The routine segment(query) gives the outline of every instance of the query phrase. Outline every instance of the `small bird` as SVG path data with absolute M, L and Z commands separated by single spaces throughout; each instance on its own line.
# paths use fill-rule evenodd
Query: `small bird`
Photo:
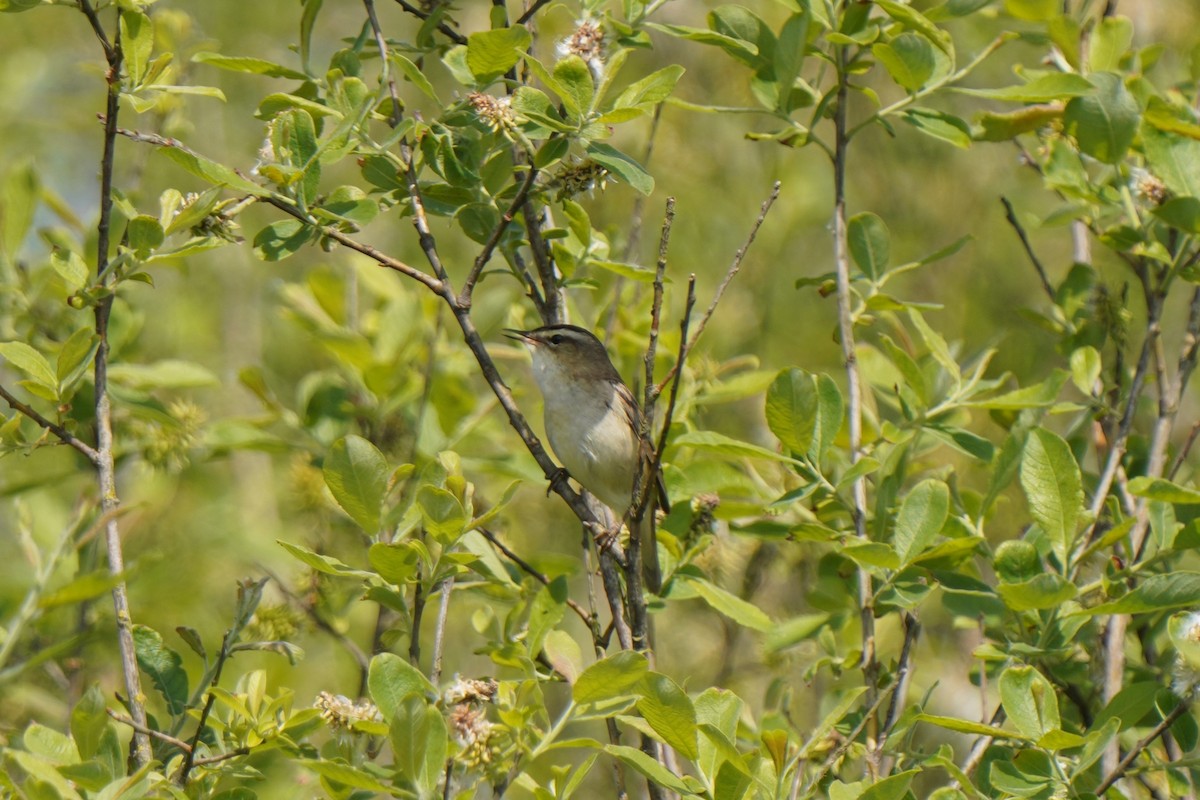
M 573 478 L 611 510 L 619 521 L 633 503 L 634 482 L 642 464 L 649 466 L 652 459 L 651 448 L 641 435 L 642 413 L 635 398 L 612 363 L 603 344 L 590 332 L 577 326 L 559 324 L 526 331 L 507 329 L 505 335 L 524 343 L 531 353 L 533 376 L 543 396 L 545 428 L 552 450 Z M 662 588 L 654 527 L 654 501 L 665 511 L 670 510 L 661 471 L 654 476 L 657 489 L 637 531 L 643 546 L 644 578 L 648 588 L 657 593 Z

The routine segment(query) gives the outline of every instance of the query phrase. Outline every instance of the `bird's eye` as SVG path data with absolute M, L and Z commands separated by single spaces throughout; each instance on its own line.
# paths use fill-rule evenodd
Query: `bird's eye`
M 555 345 L 560 345 L 565 341 L 565 337 L 560 334 L 556 334 L 550 337 L 550 342 Z

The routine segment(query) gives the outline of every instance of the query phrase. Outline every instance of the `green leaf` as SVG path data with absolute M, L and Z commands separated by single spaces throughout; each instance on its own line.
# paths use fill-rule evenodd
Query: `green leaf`
M 1131 494 L 1153 500 L 1174 504 L 1189 505 L 1200 504 L 1200 491 L 1188 487 L 1184 487 L 1165 479 L 1140 476 L 1129 481 L 1128 487 Z
M 1196 235 L 1200 234 L 1200 199 L 1194 197 L 1172 197 L 1158 207 L 1151 209 L 1154 215 L 1169 225 L 1190 234 Z
M 1096 91 L 1070 100 L 1065 108 L 1064 117 L 1067 132 L 1074 136 L 1081 150 L 1100 161 L 1109 164 L 1119 164 L 1131 145 L 1138 130 L 1140 114 L 1136 99 L 1126 88 L 1120 75 L 1109 73 L 1095 73 L 1089 78 L 1096 86 Z
M 872 52 L 883 65 L 896 83 L 909 92 L 915 92 L 923 86 L 933 73 L 936 65 L 933 46 L 925 36 L 910 32 L 905 32 L 886 43 L 878 43 L 872 46 Z
M 978 117 L 980 128 L 975 134 L 975 138 L 982 141 L 1007 141 L 1025 133 L 1038 130 L 1062 117 L 1063 107 L 1056 103 L 1029 105 L 1010 112 L 985 112 Z
M 1098 25 L 1087 38 L 1089 49 L 1087 64 L 1091 72 L 1119 72 L 1121 68 L 1121 61 L 1131 47 L 1134 33 L 1132 23 L 1129 18 L 1122 16 L 1106 16 L 1100 20 Z
M 1111 720 L 1117 721 L 1119 725 L 1118 730 L 1126 730 L 1139 724 L 1155 707 L 1155 699 L 1161 685 L 1154 681 L 1142 681 L 1125 686 L 1096 716 L 1092 726 L 1093 730 L 1101 728 Z
M 307 548 L 279 540 L 275 540 L 278 544 L 303 563 L 321 573 L 341 577 L 372 578 L 373 574 L 364 570 L 355 569 L 336 558 L 319 554 Z
M 681 688 L 667 676 L 656 672 L 647 672 L 639 686 L 641 696 L 637 703 L 637 710 L 663 741 L 692 761 L 697 757 L 697 727 L 696 712 L 691 700 Z
M 147 215 L 138 215 L 129 221 L 126 231 L 126 235 L 129 247 L 142 259 L 147 258 L 152 252 L 163 244 L 165 237 L 164 231 L 157 218 Z
M 562 91 L 560 97 L 571 118 L 577 121 L 583 121 L 591 111 L 595 93 L 595 87 L 590 69 L 585 61 L 577 55 L 570 55 L 556 63 L 553 69 L 553 75 Z
M 259 58 L 223 55 L 219 53 L 206 51 L 194 54 L 191 60 L 196 63 L 204 63 L 222 69 L 235 72 L 264 75 L 270 77 L 303 81 L 309 78 L 305 73 Z
M 657 104 L 666 99 L 672 92 L 678 81 L 685 71 L 684 67 L 677 65 L 672 65 L 656 71 L 645 77 L 631 84 L 619 95 L 614 103 L 614 108 L 623 108 Z
M 823 373 L 816 376 L 816 382 L 818 399 L 817 420 L 814 429 L 814 441 L 810 451 L 818 462 L 822 459 L 832 446 L 843 421 L 844 404 L 836 381 Z
M 767 391 L 765 412 L 768 428 L 790 452 L 797 454 L 807 453 L 811 447 L 818 410 L 818 395 L 812 376 L 803 370 L 793 368 L 780 371 Z
M 1174 572 L 1167 574 L 1153 575 L 1147 578 L 1132 591 L 1116 600 L 1082 610 L 1076 613 L 1091 615 L 1122 614 L 1137 614 L 1170 609 L 1195 607 L 1200 596 L 1200 573 L 1188 572 Z
M 921 482 L 908 493 L 902 504 L 895 523 L 894 545 L 902 563 L 908 563 L 927 548 L 945 525 L 949 512 L 949 490 L 944 482 L 932 478 Z
M 1153 127 L 1143 126 L 1142 135 L 1142 146 L 1149 164 L 1155 175 L 1161 178 L 1171 192 L 1180 196 L 1200 198 L 1200 141 L 1177 133 L 1161 131 Z
M 52 267 L 63 279 L 70 291 L 77 291 L 82 288 L 88 283 L 89 275 L 89 270 L 87 265 L 79 255 L 73 251 L 60 248 L 55 248 L 52 252 L 50 258 Z
M 807 42 L 811 16 L 811 11 L 805 8 L 789 17 L 782 26 L 773 55 L 773 67 L 778 99 L 776 105 L 778 110 L 784 114 L 790 113 L 793 109 L 793 89 L 800 74 L 806 52 Z
M 1031 514 L 1050 540 L 1061 562 L 1065 563 L 1075 538 L 1084 501 L 1079 467 L 1067 443 L 1059 436 L 1041 427 L 1030 432 L 1025 445 L 1024 454 L 1019 473 L 1020 482 L 1029 503 Z
M 499 77 L 516 65 L 525 50 L 530 46 L 532 38 L 528 30 L 521 26 L 510 27 L 474 33 L 469 36 L 467 42 L 466 62 L 470 71 L 479 83 L 486 84 Z
M 944 112 L 921 108 L 911 108 L 901 113 L 901 119 L 926 135 L 966 150 L 971 145 L 972 137 L 969 125 L 958 117 Z M 966 242 L 964 237 L 959 243 Z
M 1101 373 L 1101 358 L 1099 353 L 1093 346 L 1085 345 L 1072 351 L 1070 357 L 1071 374 L 1072 380 L 1081 393 L 1090 396 L 1093 391 Z
M 886 270 L 890 256 L 890 236 L 887 226 L 879 216 L 869 212 L 864 212 L 851 217 L 848 223 L 848 245 L 855 262 L 863 272 L 873 281 L 878 280 Z
M 4 358 L 9 364 L 30 376 L 33 380 L 50 388 L 56 387 L 58 382 L 55 371 L 45 357 L 31 346 L 18 341 L 0 343 L 0 357 Z
M 122 573 L 114 575 L 104 568 L 80 575 L 58 589 L 41 595 L 38 601 L 38 608 L 48 609 L 67 605 L 71 605 L 96 598 L 106 594 L 126 580 L 128 576 Z
M 395 50 L 390 50 L 389 57 L 401 70 L 407 79 L 411 82 L 424 94 L 436 103 L 441 104 L 433 86 L 424 73 L 414 62 Z
M 656 274 L 655 270 L 635 264 L 595 259 L 588 259 L 587 264 L 592 267 L 603 269 L 639 283 L 650 284 L 655 280 Z
M 405 698 L 415 694 L 427 694 L 436 695 L 437 690 L 420 671 L 398 656 L 391 653 L 382 653 L 372 657 L 368 671 L 368 689 L 371 699 L 379 709 L 385 720 L 392 720 Z
M 650 667 L 644 654 L 633 651 L 620 651 L 589 666 L 579 677 L 572 688 L 572 696 L 576 704 L 595 703 L 633 694 Z
M 1012 583 L 1000 582 L 995 589 L 1001 596 L 1008 607 L 1014 611 L 1038 610 L 1055 608 L 1075 598 L 1078 593 L 1077 586 L 1056 573 L 1046 573 L 1022 582 Z
M 560 575 L 538 591 L 530 605 L 530 612 L 526 645 L 530 658 L 536 658 L 541 651 L 543 643 L 548 633 L 562 621 L 565 613 L 568 594 L 566 577 Z
M 629 746 L 609 744 L 604 747 L 604 751 L 613 756 L 633 769 L 666 789 L 679 793 L 685 796 L 693 796 L 697 793 L 694 788 L 661 765 L 658 761 L 639 750 Z
M 1004 729 L 977 722 L 957 718 L 920 713 L 915 716 L 914 721 L 932 724 L 945 729 L 966 734 L 999 738 L 1025 738 Z
M 166 359 L 150 364 L 137 364 L 127 363 L 115 364 L 109 368 L 109 378 L 122 386 L 138 390 L 200 388 L 220 385 L 216 375 L 206 368 L 191 362 L 175 359 Z
M 177 147 L 163 146 L 156 151 L 191 174 L 215 185 L 225 186 L 235 191 L 244 192 L 257 197 L 269 196 L 269 192 L 262 187 L 240 176 L 232 169 L 192 152 Z
M 1039 672 L 1031 666 L 1014 666 L 1004 670 L 999 679 L 999 686 L 1002 704 L 1007 716 L 1024 736 L 1036 740 L 1049 732 L 1057 730 L 1062 726 L 1054 686 Z
M 134 86 L 139 85 L 145 77 L 154 42 L 154 27 L 149 17 L 140 11 L 127 9 L 120 16 L 121 47 L 124 57 L 124 67 Z
M 910 30 L 915 31 L 923 35 L 953 60 L 953 46 L 951 38 L 948 33 L 938 28 L 926 17 L 914 8 L 893 0 L 876 0 L 876 4 L 890 16 Z
M 371 545 L 368 552 L 368 560 L 372 567 L 388 582 L 398 586 L 405 586 L 418 578 L 421 561 L 421 552 L 411 541 L 402 541 L 388 544 L 380 542 Z
M 325 482 L 341 508 L 367 533 L 373 535 L 379 531 L 382 501 L 386 493 L 389 469 L 385 458 L 373 444 L 359 436 L 350 435 L 336 441 L 331 448 L 323 468 Z
M 650 175 L 640 164 L 630 157 L 607 144 L 599 142 L 592 142 L 587 145 L 586 152 L 595 161 L 619 177 L 643 195 L 648 195 L 654 190 L 654 180 Z
M 409 780 L 419 788 L 421 797 L 430 797 L 443 773 L 448 747 L 448 733 L 445 721 L 436 707 L 428 703 L 422 693 L 412 693 L 402 699 L 390 718 L 390 736 L 396 770 L 401 778 Z
M 693 431 L 681 435 L 673 440 L 673 445 L 712 452 L 735 458 L 760 458 L 777 461 L 796 463 L 795 459 L 751 443 L 740 441 L 713 431 Z
M 334 783 L 345 787 L 364 790 L 379 795 L 386 796 L 390 794 L 390 787 L 382 783 L 371 774 L 348 764 L 330 759 L 301 759 L 297 762 L 305 768 Z M 223 799 L 226 793 L 222 792 L 218 797 Z
M 17 163 L 7 174 L 0 190 L 0 251 L 10 262 L 14 260 L 33 222 L 42 190 L 40 179 L 30 160 L 24 160 Z
M 92 684 L 71 710 L 70 732 L 81 759 L 86 760 L 92 759 L 100 749 L 105 731 L 110 727 L 106 711 L 105 697 L 98 684 Z
M 417 494 L 417 502 L 422 512 L 426 530 L 436 539 L 443 544 L 450 544 L 460 537 L 469 518 L 458 498 L 451 492 L 431 485 L 421 486 Z
M 1070 73 L 1053 73 L 1040 76 L 1024 84 L 993 89 L 981 89 L 955 88 L 960 92 L 974 96 L 1006 102 L 1029 103 L 1044 103 L 1081 96 L 1091 93 L 1094 87 L 1087 79 L 1079 75 Z
M 138 665 L 151 679 L 155 687 L 165 700 L 169 714 L 174 717 L 183 713 L 186 708 L 188 700 L 188 677 L 182 666 L 182 659 L 176 651 L 166 647 L 157 631 L 142 625 L 135 625 L 133 632 L 134 646 Z
M 680 573 L 679 578 L 712 608 L 742 626 L 762 632 L 770 631 L 774 627 L 774 623 L 767 614 L 755 605 L 723 589 L 708 581 L 689 575 Z
M 315 234 L 311 227 L 297 219 L 284 219 L 271 224 L 262 229 L 254 238 L 253 249 L 255 255 L 263 261 L 272 262 L 281 260 L 291 255 L 312 240 Z
M 909 770 L 888 776 L 873 783 L 868 789 L 858 796 L 857 800 L 900 800 L 906 796 L 910 785 L 914 777 L 919 774 L 920 770 Z

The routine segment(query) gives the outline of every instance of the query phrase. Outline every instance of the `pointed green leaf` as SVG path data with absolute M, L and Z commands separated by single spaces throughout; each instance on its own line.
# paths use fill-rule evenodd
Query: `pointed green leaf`
M 387 489 L 388 469 L 386 460 L 382 454 L 373 444 L 359 436 L 351 435 L 335 441 L 324 464 L 323 472 L 326 484 L 342 509 L 367 533 L 374 534 L 379 530 L 382 502 Z
M 1007 716 L 1024 736 L 1037 740 L 1047 733 L 1059 729 L 1061 725 L 1056 692 L 1053 686 L 1040 672 L 1029 666 L 1014 666 L 1006 669 L 1000 676 L 999 685 L 1002 704 Z
M 864 212 L 851 217 L 848 223 L 848 241 L 850 252 L 859 268 L 872 280 L 877 280 L 886 270 L 890 256 L 890 236 L 887 226 L 879 216 L 869 212 Z
M 1020 482 L 1029 503 L 1031 514 L 1050 540 L 1061 561 L 1065 560 L 1073 544 L 1083 509 L 1084 498 L 1079 467 L 1067 443 L 1060 436 L 1039 427 L 1029 433 L 1019 473 Z
M 173 716 L 177 716 L 185 710 L 188 700 L 188 677 L 182 666 L 182 660 L 177 652 L 165 646 L 161 636 L 153 629 L 140 625 L 135 625 L 133 633 L 135 651 L 138 665 L 149 677 L 166 702 L 168 712 Z
M 908 563 L 927 548 L 945 525 L 949 511 L 949 490 L 944 482 L 932 478 L 921 482 L 908 493 L 903 502 L 896 520 L 894 544 L 902 563 Z
M 371 659 L 368 672 L 368 690 L 371 698 L 386 720 L 392 719 L 405 697 L 415 694 L 436 694 L 436 689 L 421 672 L 397 655 L 390 653 L 381 653 Z
M 645 674 L 639 686 L 640 698 L 637 703 L 638 711 L 656 733 L 669 745 L 689 759 L 697 758 L 697 728 L 695 708 L 686 693 L 668 676 L 655 672 Z
M 812 376 L 803 370 L 792 368 L 780 372 L 767 391 L 765 412 L 768 427 L 772 432 L 789 451 L 795 454 L 806 454 L 811 447 L 818 410 L 818 395 Z
M 883 65 L 896 83 L 909 92 L 914 92 L 921 88 L 932 75 L 936 65 L 933 46 L 925 36 L 907 31 L 886 43 L 878 43 L 872 46 L 872 52 Z
M 649 668 L 646 658 L 643 654 L 632 651 L 620 651 L 589 666 L 580 676 L 573 687 L 572 696 L 577 704 L 593 703 L 635 693 L 637 687 Z

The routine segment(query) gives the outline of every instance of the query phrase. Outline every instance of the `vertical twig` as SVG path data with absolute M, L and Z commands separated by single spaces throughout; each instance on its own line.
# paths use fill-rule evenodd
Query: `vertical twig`
M 836 55 L 838 88 L 834 120 L 835 125 L 834 180 L 834 254 L 836 273 L 838 328 L 847 380 L 847 406 L 850 458 L 852 467 L 862 458 L 862 392 L 856 352 L 852 313 L 845 184 L 848 142 L 847 127 L 848 82 L 846 49 L 839 46 Z M 861 666 L 866 687 L 865 704 L 872 709 L 876 706 L 878 694 L 878 666 L 875 650 L 875 623 L 873 601 L 874 590 L 871 574 L 861 566 L 857 571 L 862 643 Z M 852 483 L 853 519 L 857 538 L 866 540 L 866 487 L 864 478 L 858 475 Z M 878 773 L 878 751 L 870 745 L 867 762 L 873 779 Z M 868 741 L 877 741 L 877 719 L 871 718 L 866 728 Z
M 114 296 L 110 294 L 97 303 L 94 314 L 98 344 L 94 360 L 95 412 L 97 471 L 102 511 L 108 518 L 103 528 L 109 572 L 117 576 L 124 572 L 123 552 L 116 512 L 120 504 L 116 481 L 111 402 L 107 381 L 109 352 L 108 329 Z M 78 0 L 80 9 L 89 20 L 105 53 L 107 64 L 107 92 L 97 234 L 97 277 L 102 287 L 110 282 L 108 254 L 111 240 L 113 178 L 122 69 L 124 58 L 120 32 L 121 8 L 116 9 L 116 31 L 110 43 L 89 0 Z M 126 586 L 122 580 L 112 590 L 120 654 L 130 716 L 136 725 L 146 729 L 147 721 L 132 631 L 133 627 Z M 149 737 L 135 728 L 132 745 L 133 762 L 139 767 L 149 762 L 152 756 Z
M 436 687 L 441 676 L 444 647 L 444 640 L 451 595 L 454 584 L 454 576 L 452 575 L 443 580 L 440 585 L 440 602 L 435 626 L 432 663 L 430 675 L 430 682 Z

